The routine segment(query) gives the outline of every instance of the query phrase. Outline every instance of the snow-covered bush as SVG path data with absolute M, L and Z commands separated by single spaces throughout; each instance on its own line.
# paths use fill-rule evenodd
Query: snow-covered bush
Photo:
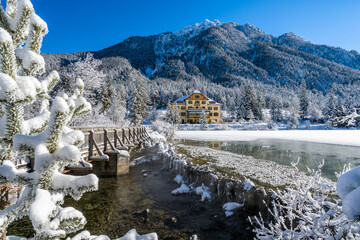
M 158 119 L 153 122 L 152 123 L 151 128 L 153 131 L 157 131 L 159 133 L 163 135 L 168 139 L 172 139 L 174 135 L 176 129 L 174 125 L 165 121 L 163 121 L 159 119 Z
M 3 112 L 0 122 L 0 184 L 22 185 L 21 191 L 18 198 L 14 204 L 0 211 L 0 237 L 5 238 L 5 230 L 10 223 L 25 216 L 29 216 L 35 231 L 34 239 L 55 239 L 64 238 L 67 234 L 79 231 L 85 226 L 86 220 L 82 213 L 71 207 L 61 207 L 65 195 L 69 195 L 77 201 L 84 192 L 98 190 L 98 178 L 93 174 L 82 176 L 76 176 L 66 175 L 62 173 L 67 164 L 77 164 L 83 160 L 78 146 L 84 142 L 83 132 L 70 129 L 68 125 L 78 117 L 90 111 L 91 107 L 83 96 L 84 86 L 82 79 L 77 79 L 73 95 L 64 94 L 53 99 L 51 107 L 49 112 L 49 93 L 59 79 L 59 74 L 54 70 L 40 81 L 35 76 L 45 73 L 45 64 L 40 52 L 43 36 L 48 32 L 47 25 L 40 17 L 36 15 L 30 0 L 7 0 L 5 11 L 0 5 L 0 96 L 1 108 Z M 23 155 L 34 160 L 34 171 L 17 169 L 14 163 Z M 35 103 L 36 99 L 41 101 L 41 106 L 39 114 L 24 120 L 24 107 Z M 87 231 L 77 234 L 73 239 L 93 239 Z M 109 239 L 105 236 L 100 239 Z
M 3 235 L 6 228 L 11 222 L 27 215 L 29 216 L 36 234 L 35 239 L 51 239 L 64 237 L 68 234 L 82 229 L 86 222 L 82 213 L 71 207 L 62 208 L 60 205 L 65 194 L 69 194 L 75 199 L 79 199 L 84 192 L 97 190 L 98 178 L 94 174 L 78 177 L 61 174 L 67 164 L 78 164 L 82 159 L 78 146 L 84 141 L 84 135 L 67 127 L 76 117 L 90 111 L 91 105 L 82 97 L 84 86 L 82 80 L 78 78 L 74 92 L 71 96 L 65 95 L 55 98 L 49 112 L 49 92 L 55 85 L 59 79 L 58 73 L 53 71 L 41 81 L 34 77 L 45 72 L 45 64 L 40 52 L 43 37 L 47 32 L 47 24 L 35 13 L 30 0 L 20 0 L 18 1 L 7 1 L 6 11 L 1 10 L 0 43 L 0 97 L 3 111 L 3 115 L 0 122 L 1 150 L 0 183 L 5 184 L 9 183 L 23 186 L 17 202 L 0 212 L 0 231 Z M 25 170 L 18 170 L 14 164 L 17 158 L 24 155 L 35 160 L 33 173 Z M 25 120 L 23 115 L 24 107 L 33 103 L 38 99 L 42 100 L 42 106 L 38 115 Z
M 255 228 L 254 230 L 257 239 L 360 239 L 360 224 L 349 218 L 342 212 L 342 208 L 339 201 L 337 200 L 334 183 L 321 177 L 321 169 L 323 165 L 320 165 L 316 171 L 312 171 L 313 176 L 310 182 L 300 185 L 293 189 L 291 187 L 281 191 L 279 189 L 274 196 L 274 200 L 269 208 L 269 212 L 271 216 L 270 222 L 263 219 L 261 215 L 249 219 Z

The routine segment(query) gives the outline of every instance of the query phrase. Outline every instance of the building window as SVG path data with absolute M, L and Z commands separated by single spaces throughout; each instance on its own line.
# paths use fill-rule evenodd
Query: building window
M 214 110 L 218 110 L 218 107 L 214 107 Z
M 185 112 L 181 112 L 181 116 L 186 116 L 186 113 Z
M 192 101 L 190 100 L 187 102 L 190 104 L 192 104 Z
M 206 101 L 202 101 L 202 104 L 206 104 Z
M 212 113 L 209 113 L 209 116 L 212 116 Z
M 199 101 L 195 101 L 195 103 L 199 104 L 201 102 Z
M 219 113 L 214 113 L 214 116 L 219 116 Z
M 212 110 L 212 107 L 208 107 L 208 110 Z
M 201 107 L 204 109 L 205 109 L 205 106 Z
M 185 110 L 185 106 L 183 106 L 182 105 L 181 110 Z
M 192 109 L 194 107 L 189 106 L 188 109 Z
M 200 96 L 199 95 L 195 95 L 195 98 L 200 98 Z

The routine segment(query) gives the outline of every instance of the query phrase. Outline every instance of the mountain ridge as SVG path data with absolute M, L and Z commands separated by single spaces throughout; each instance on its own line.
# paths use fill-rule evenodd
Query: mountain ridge
M 241 84 L 241 78 L 284 86 L 290 86 L 299 85 L 303 78 L 310 89 L 315 89 L 326 92 L 334 82 L 342 84 L 356 83 L 360 81 L 360 55 L 356 50 L 348 51 L 341 48 L 314 44 L 292 32 L 283 34 L 277 37 L 267 33 L 249 23 L 241 25 L 233 22 L 223 23 L 217 20 L 213 21 L 206 20 L 205 22 L 193 24 L 173 33 L 167 32 L 143 37 L 135 36 L 130 37 L 119 43 L 99 51 L 93 52 L 95 58 L 100 59 L 111 57 L 121 57 L 127 59 L 133 67 L 139 70 L 150 79 L 155 79 L 160 77 L 175 80 L 182 78 L 189 78 L 207 79 L 213 82 L 228 86 Z M 57 65 L 64 66 L 70 62 L 80 58 L 87 52 L 59 56 L 64 60 L 58 61 Z

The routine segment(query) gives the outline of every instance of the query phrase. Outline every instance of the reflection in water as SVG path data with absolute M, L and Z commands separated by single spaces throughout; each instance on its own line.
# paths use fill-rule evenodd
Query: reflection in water
M 277 140 L 271 140 L 266 140 L 245 141 L 223 142 L 213 142 L 182 140 L 181 143 L 196 146 L 200 146 L 209 147 L 214 149 L 227 151 L 248 156 L 251 156 L 258 159 L 263 159 L 272 161 L 286 165 L 290 165 L 300 159 L 297 166 L 300 170 L 305 171 L 309 168 L 314 169 L 324 160 L 325 164 L 323 168 L 323 175 L 328 178 L 335 180 L 336 179 L 335 172 L 340 172 L 345 164 L 351 163 L 351 167 L 360 166 L 360 149 L 357 147 L 326 144 L 295 141 Z

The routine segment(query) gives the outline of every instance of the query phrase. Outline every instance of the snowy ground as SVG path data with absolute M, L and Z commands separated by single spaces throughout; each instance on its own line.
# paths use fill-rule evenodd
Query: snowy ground
M 180 152 L 198 161 L 205 162 L 206 166 L 207 166 L 214 170 L 227 173 L 233 176 L 240 176 L 245 177 L 262 184 L 274 186 L 294 185 L 304 181 L 308 181 L 309 179 L 304 172 L 298 171 L 296 168 L 279 164 L 272 161 L 262 160 L 256 159 L 250 156 L 246 156 L 205 147 L 191 146 L 179 144 L 177 146 L 177 152 Z
M 201 141 L 251 141 L 261 139 L 269 139 L 290 140 L 311 142 L 332 144 L 343 145 L 356 146 L 360 146 L 360 130 L 294 130 L 296 131 L 289 130 L 284 131 L 176 131 L 175 136 L 176 139 L 196 140 Z

